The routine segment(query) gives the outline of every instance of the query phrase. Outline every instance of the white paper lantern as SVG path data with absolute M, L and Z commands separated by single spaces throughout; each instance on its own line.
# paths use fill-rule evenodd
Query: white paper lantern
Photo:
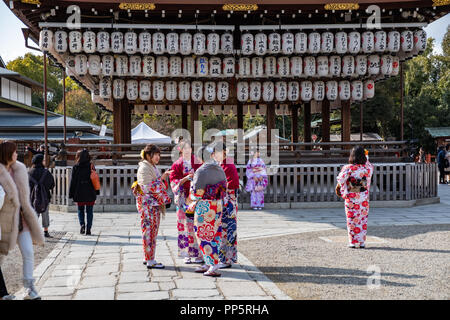
M 118 55 L 115 60 L 116 72 L 117 75 L 120 76 L 126 76 L 128 73 L 128 57 L 124 55 Z
M 220 46 L 222 54 L 232 54 L 234 50 L 233 41 L 233 36 L 231 33 L 227 32 L 221 35 L 221 44 Z
M 390 55 L 383 55 L 381 58 L 380 62 L 381 68 L 381 73 L 384 75 L 389 75 L 392 73 L 393 67 L 393 57 Z
M 104 31 L 101 31 L 96 34 L 96 48 L 98 52 L 103 53 L 108 53 L 110 50 L 110 35 L 108 32 Z
M 141 80 L 139 84 L 139 98 L 143 101 L 149 101 L 151 97 L 151 82 L 147 80 Z
M 126 83 L 126 93 L 127 99 L 133 101 L 138 99 L 139 95 L 139 85 L 137 80 L 128 80 Z
M 180 100 L 183 101 L 188 101 L 190 98 L 190 82 L 188 81 L 180 81 L 178 87 L 178 95 Z
M 370 53 L 374 52 L 375 47 L 374 42 L 374 33 L 370 31 L 367 31 L 362 34 L 362 49 L 364 53 Z
M 284 77 L 285 77 L 289 76 L 290 72 L 290 62 L 289 57 L 279 57 L 277 61 L 278 63 L 278 68 L 277 72 L 279 76 Z
M 267 52 L 267 35 L 261 32 L 259 33 L 257 33 L 254 38 L 255 44 L 255 53 L 258 55 L 265 55 Z
M 269 34 L 268 39 L 268 53 L 273 54 L 277 54 L 281 52 L 281 35 L 278 33 L 274 32 L 274 33 Z
M 317 68 L 316 66 L 318 76 L 320 77 L 324 77 L 328 76 L 329 72 L 329 64 L 328 57 L 326 56 L 318 56 L 316 59 Z
M 166 89 L 165 88 L 166 94 L 166 99 L 169 101 L 173 101 L 177 99 L 177 82 L 175 81 L 168 81 L 165 83 Z
M 322 81 L 315 81 L 313 84 L 313 99 L 316 101 L 323 101 L 325 97 L 326 93 L 325 83 Z
M 275 86 L 273 82 L 271 81 L 265 81 L 264 83 L 263 81 L 262 91 L 263 101 L 268 102 L 270 102 L 274 100 L 275 94 Z
M 350 82 L 346 80 L 341 80 L 343 81 L 339 81 L 338 92 L 339 90 L 339 98 L 342 100 L 349 100 L 351 97 L 351 89 Z
M 306 53 L 306 52 L 308 48 L 308 37 L 306 33 L 302 32 L 299 32 L 295 34 L 295 45 L 294 49 L 295 53 L 299 53 L 301 54 Z
M 145 31 L 139 34 L 139 49 L 140 53 L 144 54 L 148 54 L 151 52 L 152 46 L 152 36 L 149 32 Z
M 388 51 L 393 52 L 398 52 L 400 49 L 400 44 L 401 46 L 400 39 L 400 34 L 399 32 L 394 30 L 395 31 L 391 31 L 388 33 L 387 42 Z
M 101 65 L 102 71 L 102 75 L 105 76 L 112 76 L 114 72 L 114 57 L 110 55 L 104 55 L 102 58 L 102 67 Z
M 308 35 L 308 52 L 312 54 L 316 54 L 320 52 L 321 46 L 321 37 L 320 33 L 316 32 L 313 32 Z
M 166 43 L 167 53 L 172 54 L 177 54 L 179 51 L 179 37 L 178 33 L 174 32 L 171 32 L 166 35 Z
M 131 31 L 124 33 L 124 49 L 127 54 L 135 54 L 137 51 L 137 35 L 135 32 Z
M 100 56 L 96 55 L 89 55 L 88 62 L 88 67 L 89 73 L 90 75 L 97 76 L 101 74 L 101 60 Z
M 364 83 L 364 99 L 369 99 L 374 97 L 375 89 L 374 81 L 372 80 L 366 80 Z
M 300 86 L 299 82 L 295 81 L 292 81 L 288 83 L 288 100 L 292 102 L 295 101 L 299 100 L 300 96 Z
M 157 101 L 161 101 L 164 100 L 165 95 L 164 88 L 164 83 L 165 82 L 157 80 L 159 81 L 154 81 L 152 85 L 153 87 L 153 100 Z
M 116 31 L 111 33 L 111 51 L 114 53 L 118 54 L 123 52 L 124 46 L 124 36 L 122 32 Z
M 111 79 L 108 77 L 104 77 L 100 79 L 99 84 L 99 93 L 100 97 L 104 99 L 108 99 L 111 98 L 112 89 L 111 86 Z
M 54 42 L 53 37 L 54 35 L 52 31 L 47 29 L 44 29 L 40 31 L 39 44 L 40 49 L 45 52 L 47 52 L 52 49 L 53 49 Z
M 254 38 L 253 34 L 249 33 L 243 33 L 241 36 L 241 54 L 246 55 L 250 55 L 254 53 Z
M 282 35 L 282 53 L 286 55 L 289 55 L 293 53 L 294 51 L 294 44 L 295 46 L 294 39 L 294 34 L 290 32 L 287 32 Z
M 400 65 L 400 61 L 399 57 L 395 56 L 391 57 L 393 58 L 392 69 L 391 76 L 397 76 L 399 73 Z
M 304 74 L 309 77 L 312 77 L 316 75 L 316 61 L 315 57 L 309 56 L 308 56 L 303 59 L 304 64 L 303 68 L 304 70 Z
M 292 76 L 297 77 L 301 76 L 303 71 L 303 62 L 301 57 L 299 56 L 295 56 L 290 58 L 290 64 L 291 72 Z
M 266 57 L 264 58 L 265 74 L 267 76 L 275 76 L 277 72 L 277 59 L 274 57 L 273 57 L 269 56 L 271 57 Z
M 72 53 L 80 53 L 82 49 L 82 36 L 81 32 L 77 31 L 72 31 L 70 32 L 69 33 L 69 51 Z
M 363 98 L 363 85 L 362 81 L 356 80 L 358 81 L 353 81 L 351 84 L 351 95 L 353 100 L 356 101 L 361 101 Z
M 323 53 L 330 53 L 333 51 L 334 45 L 333 47 L 334 41 L 334 35 L 332 32 L 326 31 L 321 34 L 321 50 L 319 50 Z
M 222 62 L 221 58 L 217 57 L 211 57 L 209 60 L 209 75 L 212 77 L 218 77 L 221 75 L 222 71 L 221 72 L 222 66 Z
M 170 76 L 174 77 L 178 77 L 182 75 L 182 61 L 181 57 L 173 56 L 169 58 L 169 72 Z
M 313 97 L 313 86 L 311 81 L 302 81 L 301 84 L 301 97 L 302 101 L 310 101 Z
M 183 59 L 183 75 L 186 77 L 193 77 L 196 71 L 195 62 L 194 58 L 190 57 L 186 57 L 184 58 Z
M 375 48 L 375 52 L 383 52 L 386 50 L 387 46 L 387 35 L 385 31 L 379 30 L 381 31 L 376 31 L 374 35 Z
M 400 39 L 401 43 L 401 47 L 404 52 L 409 52 L 413 50 L 414 46 L 414 37 L 413 32 L 409 30 L 406 30 L 401 33 L 401 37 Z
M 144 76 L 149 77 L 151 77 L 155 75 L 155 69 L 156 71 L 155 64 L 155 58 L 152 56 L 144 56 L 143 59 L 143 72 Z
M 326 84 L 326 96 L 329 101 L 333 101 L 337 99 L 338 97 L 338 85 L 337 81 L 331 80 L 333 81 L 327 81 Z
M 186 55 L 191 54 L 192 50 L 192 36 L 190 33 L 186 32 L 182 33 L 181 33 L 179 38 L 180 42 L 180 52 L 182 55 Z
M 355 69 L 355 64 L 354 57 L 352 56 L 344 56 L 342 59 L 342 75 L 345 76 L 351 76 L 355 72 L 354 67 Z
M 198 32 L 199 33 L 195 33 L 193 37 L 193 53 L 196 55 L 202 55 L 205 53 L 206 49 L 206 38 L 205 34 Z
M 243 77 L 249 77 L 251 74 L 251 62 L 250 58 L 242 57 L 240 58 L 239 59 L 239 75 Z
M 203 98 L 203 83 L 200 81 L 193 81 L 191 84 L 191 99 L 196 102 L 198 102 L 202 100 Z
M 264 59 L 261 57 L 253 57 L 251 61 L 251 70 L 253 77 L 262 77 L 264 74 Z
M 113 82 L 113 98 L 117 100 L 123 99 L 125 96 L 125 81 L 122 79 L 115 79 Z
M 360 52 L 361 48 L 361 35 L 360 33 L 356 31 L 353 31 L 348 34 L 348 52 L 352 54 L 356 54 Z
M 216 83 L 211 81 L 208 81 L 204 83 L 204 98 L 206 102 L 212 102 L 216 100 Z
M 158 77 L 167 77 L 168 75 L 168 58 L 164 56 L 160 56 L 156 58 L 156 73 Z
M 249 94 L 251 102 L 252 101 L 258 101 L 261 99 L 261 95 L 262 87 L 261 83 L 257 81 L 253 81 L 251 82 L 250 83 Z
M 365 75 L 367 72 L 367 65 L 368 67 L 367 56 L 365 55 L 357 55 L 355 59 L 355 73 L 361 76 Z
M 237 85 L 237 97 L 238 101 L 242 102 L 246 102 L 249 98 L 249 86 L 248 82 L 244 81 L 240 81 Z
M 213 33 L 209 33 L 207 37 L 207 52 L 211 55 L 216 55 L 219 53 L 220 45 L 220 35 L 214 32 Z
M 336 53 L 341 54 L 347 53 L 348 47 L 347 33 L 340 31 L 335 34 L 335 45 Z
M 64 53 L 67 51 L 68 47 L 68 37 L 67 32 L 62 30 L 59 30 L 54 33 L 54 46 L 53 46 L 56 52 L 60 53 Z
M 223 60 L 223 75 L 226 77 L 231 77 L 235 75 L 235 59 L 232 57 L 225 57 Z
M 75 70 L 76 74 L 81 76 L 86 75 L 86 74 L 88 70 L 88 66 L 87 61 L 88 63 L 87 56 L 85 55 L 76 55 L 75 58 Z
M 142 60 L 140 56 L 131 56 L 129 59 L 129 71 L 130 75 L 134 76 L 138 76 L 141 74 Z
M 219 102 L 224 102 L 228 100 L 229 98 L 229 83 L 225 81 L 221 81 L 217 83 L 217 100 L 221 101 Z
M 427 45 L 427 36 L 425 31 L 421 29 L 414 32 L 414 44 L 415 48 L 418 52 L 422 52 L 426 49 Z
M 380 72 L 380 57 L 377 55 L 370 55 L 368 58 L 368 71 L 369 75 L 378 75 Z
M 208 69 L 209 65 L 208 58 L 206 57 L 197 57 L 197 75 L 200 77 L 204 77 L 208 75 Z
M 155 32 L 157 33 L 153 33 L 152 38 L 152 52 L 158 55 L 164 54 L 166 50 L 165 45 L 165 37 L 164 33 L 160 32 Z
M 329 75 L 333 77 L 337 77 L 341 75 L 341 57 L 336 55 L 334 55 L 329 57 Z

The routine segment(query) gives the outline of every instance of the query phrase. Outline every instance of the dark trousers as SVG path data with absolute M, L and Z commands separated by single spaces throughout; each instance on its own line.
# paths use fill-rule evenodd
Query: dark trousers
M 1 269 L 0 267 L 0 297 L 3 297 L 9 295 L 7 290 L 6 286 Z
M 80 224 L 80 226 L 81 226 L 86 225 L 86 227 L 88 231 L 89 230 L 91 229 L 93 220 L 93 206 L 78 206 L 78 216 Z M 85 222 L 85 212 L 86 210 L 87 222 L 87 226 Z
M 439 183 L 445 183 L 445 170 L 444 165 L 438 165 L 440 175 L 439 173 Z

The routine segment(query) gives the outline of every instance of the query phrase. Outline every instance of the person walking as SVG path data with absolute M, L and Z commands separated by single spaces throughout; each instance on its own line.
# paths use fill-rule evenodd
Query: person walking
M 91 230 L 93 222 L 93 209 L 96 200 L 96 196 L 99 195 L 99 191 L 95 189 L 91 179 L 91 173 L 92 167 L 90 155 L 87 149 L 81 149 L 77 151 L 75 158 L 75 165 L 73 166 L 69 192 L 69 198 L 73 199 L 73 201 L 77 203 L 78 211 L 78 217 L 80 225 L 80 234 L 91 235 Z M 86 224 L 85 214 L 88 222 Z
M 265 163 L 260 157 L 259 151 L 257 149 L 252 155 L 247 164 L 246 170 L 247 182 L 246 187 L 246 191 L 251 193 L 250 198 L 251 202 L 250 205 L 253 210 L 261 210 L 264 206 L 264 190 L 267 188 L 268 180 Z
M 31 202 L 38 216 L 42 215 L 42 226 L 44 230 L 44 237 L 51 238 L 48 229 L 50 224 L 49 213 L 49 205 L 51 198 L 51 192 L 55 185 L 54 176 L 43 166 L 44 154 L 36 154 L 32 160 L 32 168 L 29 172 L 29 181 L 31 193 Z
M 192 153 L 192 149 L 189 140 L 183 140 L 178 146 L 180 154 L 180 158 L 174 162 L 171 168 L 172 172 L 170 175 L 170 184 L 174 197 L 174 201 L 176 205 L 178 237 L 178 256 L 183 257 L 186 264 L 195 263 L 203 263 L 203 258 L 199 251 L 194 231 L 194 214 L 186 214 L 185 209 L 185 201 L 189 194 L 190 186 L 194 173 L 201 165 L 200 161 L 196 159 Z
M 44 245 L 44 237 L 38 221 L 37 215 L 30 203 L 30 193 L 27 169 L 23 163 L 17 161 L 16 145 L 12 142 L 6 141 L 0 144 L 0 183 L 6 195 L 3 206 L 0 210 L 0 227 L 1 231 L 0 248 L 0 267 L 5 256 L 18 244 L 23 260 L 23 284 L 26 290 L 24 300 L 34 300 L 41 299 L 34 285 L 33 271 L 34 269 L 34 255 L 33 244 Z
M 438 166 L 439 172 L 439 183 L 441 184 L 445 184 L 445 165 L 446 155 L 446 151 L 444 146 L 440 146 L 438 150 L 437 159 Z
M 155 268 L 164 268 L 163 264 L 159 263 L 155 260 L 156 240 L 159 228 L 161 217 L 165 215 L 166 204 L 170 204 L 171 200 L 167 192 L 168 188 L 168 183 L 167 179 L 172 172 L 171 170 L 165 171 L 162 175 L 156 166 L 159 162 L 160 158 L 160 149 L 155 145 L 149 144 L 141 151 L 141 159 L 137 173 L 137 180 L 132 186 L 133 193 L 136 198 L 137 211 L 141 214 L 141 225 L 144 254 L 144 263 L 148 269 Z
M 361 147 L 357 146 L 352 149 L 349 158 L 349 164 L 344 166 L 341 170 L 337 178 L 337 184 L 336 191 L 345 201 L 345 209 L 347 220 L 347 228 L 350 248 L 355 248 L 355 245 L 359 243 L 359 248 L 365 248 L 365 244 L 367 229 L 367 224 L 369 209 L 369 194 L 372 174 L 374 169 L 373 165 L 369 162 L 368 153 Z
M 11 295 L 8 293 L 6 285 L 1 268 L 0 266 L 0 300 L 14 300 L 16 296 Z M 0 210 L 2 209 L 6 195 L 3 188 L 0 183 Z M 1 227 L 0 229 L 0 240 L 1 238 Z

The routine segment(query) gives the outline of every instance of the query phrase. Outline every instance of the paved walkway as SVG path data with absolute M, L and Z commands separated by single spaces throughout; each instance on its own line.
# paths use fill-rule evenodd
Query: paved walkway
M 126 213 L 94 213 L 93 236 L 80 235 L 76 213 L 51 213 L 51 230 L 68 232 L 49 255 L 35 270 L 38 288 L 43 299 L 159 299 L 290 299 L 243 255 L 239 254 L 239 262 L 231 269 L 221 270 L 222 278 L 211 278 L 192 272 L 197 265 L 185 265 L 177 255 L 177 237 L 175 212 L 171 211 L 166 213 L 166 219 L 162 222 L 158 238 L 156 259 L 166 265 L 166 269 L 147 270 L 142 263 L 143 256 L 138 212 Z M 299 210 L 240 211 L 238 219 L 238 239 L 243 240 L 340 228 L 345 228 L 345 221 L 343 209 L 297 209 Z M 450 186 L 438 186 L 442 203 L 410 208 L 371 208 L 369 222 L 371 226 L 393 225 L 450 224 Z M 16 296 L 20 297 L 22 292 L 17 292 Z

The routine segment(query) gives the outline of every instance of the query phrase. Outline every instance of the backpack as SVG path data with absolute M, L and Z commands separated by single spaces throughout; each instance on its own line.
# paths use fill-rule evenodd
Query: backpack
M 44 183 L 45 179 L 47 175 L 48 171 L 44 171 L 44 172 L 38 182 L 31 175 L 29 176 L 30 180 L 33 184 L 33 187 L 30 194 L 30 198 L 32 207 L 34 208 L 37 213 L 42 213 L 46 211 L 50 201 L 48 195 L 48 193 L 43 183 Z

